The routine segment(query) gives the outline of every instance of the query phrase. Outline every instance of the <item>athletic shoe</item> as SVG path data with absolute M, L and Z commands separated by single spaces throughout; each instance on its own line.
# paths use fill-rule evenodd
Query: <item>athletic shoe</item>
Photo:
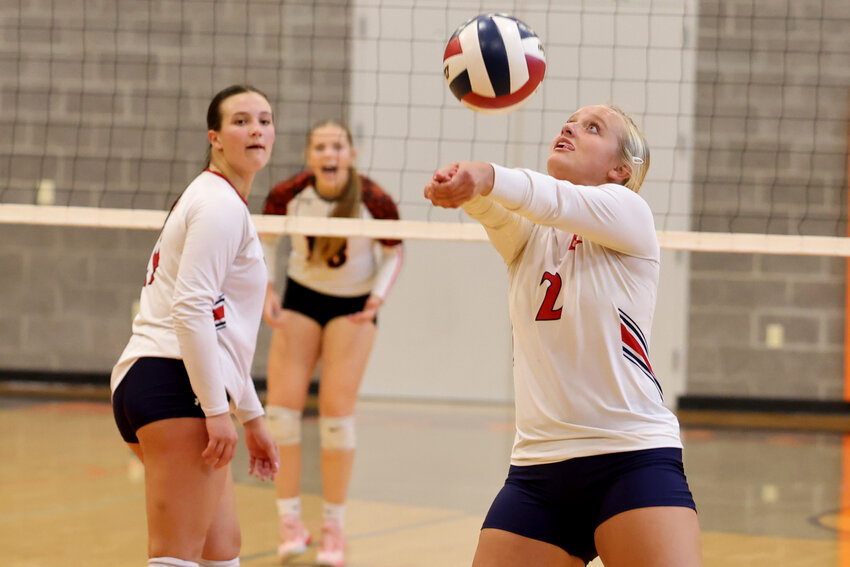
M 316 563 L 321 566 L 338 567 L 342 567 L 345 563 L 344 555 L 345 545 L 340 523 L 337 520 L 327 519 L 323 521 L 322 530 L 322 536 L 316 556 Z
M 311 535 L 304 526 L 300 518 L 292 514 L 287 514 L 280 517 L 279 528 L 279 533 L 281 542 L 277 550 L 278 559 L 283 562 L 290 558 L 305 552 L 312 541 Z

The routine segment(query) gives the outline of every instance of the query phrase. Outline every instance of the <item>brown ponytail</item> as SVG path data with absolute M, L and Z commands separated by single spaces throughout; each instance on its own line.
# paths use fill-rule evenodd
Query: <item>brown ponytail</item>
M 362 195 L 362 182 L 360 176 L 355 167 L 351 166 L 348 172 L 348 179 L 334 207 L 329 216 L 333 218 L 360 218 Z M 344 248 L 347 238 L 343 237 L 321 236 L 315 238 L 309 263 L 316 264 L 321 264 L 329 261 Z

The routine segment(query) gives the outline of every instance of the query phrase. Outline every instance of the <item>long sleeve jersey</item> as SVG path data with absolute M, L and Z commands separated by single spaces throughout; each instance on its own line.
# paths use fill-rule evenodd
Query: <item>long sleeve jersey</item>
M 292 235 L 287 270 L 288 276 L 303 286 L 327 295 L 346 297 L 372 294 L 385 299 L 398 277 L 403 261 L 402 245 L 400 240 L 352 236 L 347 238 L 345 246 L 337 258 L 322 264 L 310 263 L 310 258 L 313 236 Z M 303 172 L 277 184 L 270 192 L 264 206 L 264 214 L 274 214 L 309 217 L 329 217 L 336 201 L 325 200 L 315 189 L 315 178 L 311 172 Z M 361 175 L 362 197 L 361 218 L 392 220 L 399 219 L 397 207 L 390 197 L 373 180 Z M 267 260 L 275 257 L 273 244 L 266 249 Z
M 205 415 L 210 416 L 228 412 L 231 408 L 242 423 L 264 414 L 250 375 L 265 294 L 267 275 L 262 248 L 246 203 L 232 185 L 223 176 L 205 170 L 188 186 L 168 216 L 148 264 L 144 285 L 141 292 L 139 313 L 134 319 L 131 337 L 112 373 L 111 386 L 113 393 L 133 363 L 140 357 L 159 357 L 183 359 L 193 390 Z
M 490 239 L 508 266 L 510 319 L 512 324 L 516 415 L 516 433 L 511 463 L 521 465 L 555 462 L 576 457 L 662 447 L 681 447 L 678 420 L 663 404 L 663 392 L 649 361 L 650 336 L 659 278 L 660 254 L 652 214 L 645 200 L 622 185 L 580 186 L 529 170 L 514 170 L 495 166 L 495 183 L 491 194 L 466 202 L 463 209 L 484 226 Z

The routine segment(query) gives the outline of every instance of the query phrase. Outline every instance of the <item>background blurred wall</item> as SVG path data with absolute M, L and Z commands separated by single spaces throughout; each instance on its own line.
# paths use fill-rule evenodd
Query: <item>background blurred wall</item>
M 694 177 L 693 230 L 846 236 L 848 145 L 848 94 L 850 90 L 850 3 L 843 0 L 792 1 L 701 0 L 698 45 Z M 844 386 L 845 258 L 735 254 L 692 254 L 691 263 L 688 388 L 690 394 L 796 398 L 842 399 Z M 769 345 L 770 334 L 783 340 Z

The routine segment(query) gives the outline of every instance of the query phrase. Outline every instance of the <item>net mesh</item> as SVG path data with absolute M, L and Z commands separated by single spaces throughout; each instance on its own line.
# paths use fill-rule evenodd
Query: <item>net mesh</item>
M 304 137 L 311 124 L 329 117 L 350 123 L 361 155 L 357 165 L 391 192 L 406 220 L 425 221 L 420 237 L 454 238 L 457 229 L 444 223 L 469 222 L 459 213 L 436 210 L 421 198 L 421 190 L 433 170 L 451 159 L 478 159 L 544 170 L 548 140 L 567 114 L 580 105 L 611 101 L 632 113 L 648 135 L 654 160 L 642 193 L 654 208 L 664 247 L 691 249 L 734 249 L 797 254 L 813 243 L 815 253 L 847 254 L 843 241 L 801 240 L 719 236 L 712 233 L 832 237 L 846 236 L 847 203 L 848 9 L 840 0 L 774 1 L 737 0 L 547 1 L 500 2 L 423 0 L 285 1 L 100 2 L 100 0 L 5 2 L 2 16 L 4 85 L 0 158 L 6 165 L 0 195 L 1 221 L 41 223 L 43 219 L 119 227 L 127 215 L 110 209 L 166 210 L 199 169 L 205 149 L 204 115 L 211 94 L 226 84 L 247 81 L 267 93 L 275 107 L 278 138 L 272 162 L 258 177 L 249 205 L 258 212 L 267 187 L 302 167 Z M 454 100 L 440 75 L 444 42 L 458 24 L 481 11 L 509 12 L 528 22 L 544 41 L 549 65 L 543 86 L 526 107 L 505 117 L 477 116 Z M 71 209 L 56 212 L 6 204 L 98 208 L 99 212 Z M 286 222 L 268 223 L 269 230 L 288 230 Z M 392 224 L 363 230 L 393 231 Z

